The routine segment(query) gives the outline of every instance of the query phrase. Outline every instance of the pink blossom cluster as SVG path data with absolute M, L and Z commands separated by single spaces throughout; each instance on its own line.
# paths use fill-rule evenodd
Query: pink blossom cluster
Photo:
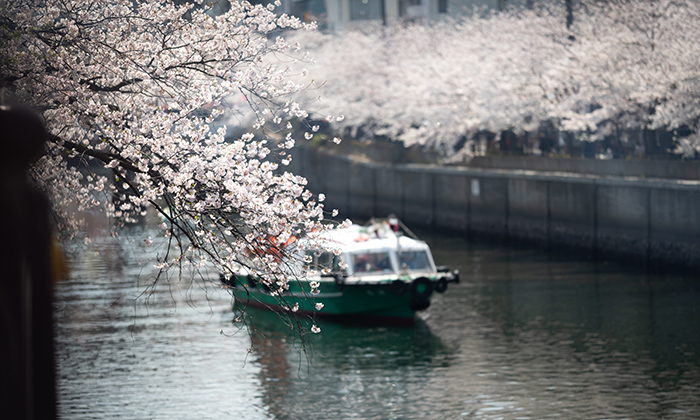
M 295 140 L 275 141 L 269 125 L 280 128 L 283 121 L 307 116 L 294 96 L 305 86 L 287 63 L 304 59 L 298 45 L 284 40 L 286 30 L 314 29 L 295 18 L 276 14 L 273 7 L 234 1 L 226 13 L 211 17 L 206 7 L 169 1 L 93 0 L 6 0 L 0 8 L 0 76 L 3 100 L 23 101 L 41 111 L 51 137 L 46 155 L 32 167 L 32 178 L 51 195 L 62 233 L 80 232 L 84 216 L 90 210 L 102 211 L 120 227 L 155 209 L 163 219 L 161 238 L 176 245 L 158 263 L 157 268 L 212 263 L 221 271 L 229 272 L 241 264 L 258 273 L 263 280 L 284 291 L 288 275 L 279 256 L 290 239 L 320 233 L 325 229 L 323 204 L 306 189 L 306 179 L 281 170 L 279 165 L 290 162 L 289 151 Z M 228 138 L 226 127 L 213 124 L 222 114 L 231 115 L 254 114 L 256 132 Z

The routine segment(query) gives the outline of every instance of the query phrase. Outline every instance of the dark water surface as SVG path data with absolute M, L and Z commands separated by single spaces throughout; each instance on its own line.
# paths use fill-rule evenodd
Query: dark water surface
M 512 249 L 435 235 L 429 238 L 437 263 L 460 268 L 463 282 L 434 297 L 433 303 L 413 328 L 357 327 L 320 323 L 323 333 L 306 338 L 311 345 L 303 351 L 300 342 L 274 314 L 251 310 L 248 314 L 249 327 L 234 326 L 230 296 L 215 285 L 175 278 L 149 289 L 154 274 L 138 241 L 105 239 L 92 244 L 73 265 L 72 278 L 58 285 L 56 309 L 59 412 L 63 419 L 380 419 L 700 419 L 700 278 L 643 274 L 618 267 L 549 256 L 538 250 Z

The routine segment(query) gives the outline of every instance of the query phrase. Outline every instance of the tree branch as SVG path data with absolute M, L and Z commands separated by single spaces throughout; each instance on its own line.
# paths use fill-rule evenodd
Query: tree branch
M 82 84 L 87 84 L 89 89 L 94 92 L 115 92 L 120 91 L 120 89 L 126 86 L 132 85 L 144 81 L 140 78 L 134 78 L 123 81 L 115 85 L 111 86 L 100 86 L 92 82 L 92 80 L 96 80 L 98 78 L 92 78 L 94 79 L 82 80 L 79 82 Z

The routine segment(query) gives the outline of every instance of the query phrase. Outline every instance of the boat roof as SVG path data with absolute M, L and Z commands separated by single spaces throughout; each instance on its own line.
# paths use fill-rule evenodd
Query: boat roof
M 381 251 L 394 250 L 400 247 L 402 250 L 429 250 L 428 245 L 423 241 L 403 235 L 401 232 L 394 232 L 388 223 L 379 222 L 367 226 L 353 225 L 347 228 L 330 230 L 322 236 L 322 240 L 327 241 L 327 245 L 331 248 L 339 248 L 344 252 L 348 252 L 352 253 L 366 251 L 370 252 L 374 251 L 378 252 Z

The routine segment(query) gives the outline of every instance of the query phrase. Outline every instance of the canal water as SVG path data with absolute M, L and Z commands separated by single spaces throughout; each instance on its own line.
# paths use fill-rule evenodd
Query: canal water
M 157 279 L 148 258 L 164 250 L 144 250 L 142 238 L 126 237 L 97 240 L 73 260 L 71 278 L 57 285 L 56 319 L 59 415 L 64 419 L 239 419 L 243 420 L 348 419 L 700 419 L 700 277 L 647 274 L 618 266 L 550 255 L 538 250 L 506 247 L 432 234 L 427 236 L 438 263 L 459 268 L 463 282 L 434 297 L 432 306 L 422 313 L 414 327 L 350 326 L 321 322 L 322 333 L 299 338 L 274 314 L 251 310 L 237 323 L 230 296 L 215 283 L 199 282 L 199 277 L 215 279 L 215 274 L 204 271 L 194 277 L 187 275 Z

